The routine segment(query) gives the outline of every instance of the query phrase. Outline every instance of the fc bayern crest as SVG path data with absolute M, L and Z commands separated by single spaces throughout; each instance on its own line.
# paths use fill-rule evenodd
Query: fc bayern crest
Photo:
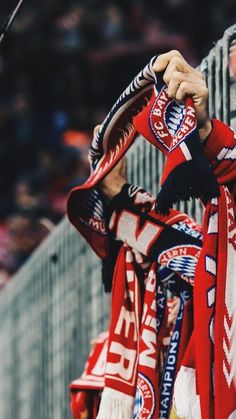
M 200 255 L 201 249 L 200 247 L 192 245 L 179 245 L 170 248 L 164 251 L 159 255 L 158 262 L 163 266 L 165 266 L 181 275 L 182 278 L 191 283 L 194 281 L 195 269 Z
M 149 125 L 155 137 L 162 147 L 168 151 L 172 150 L 190 134 L 196 127 L 195 111 L 190 105 L 177 103 L 176 101 L 169 98 L 165 87 L 164 85 L 159 92 L 153 104 L 149 118 Z
M 137 418 L 148 419 L 152 419 L 156 404 L 154 390 L 152 384 L 147 378 L 146 376 L 140 373 L 139 372 L 138 376 L 136 393 L 134 405 L 133 419 L 139 419 Z

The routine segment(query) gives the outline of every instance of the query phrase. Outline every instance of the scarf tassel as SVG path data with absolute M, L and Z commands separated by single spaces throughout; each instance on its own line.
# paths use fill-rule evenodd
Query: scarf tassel
M 105 388 L 102 394 L 102 396 L 99 411 L 96 419 L 132 419 L 133 411 L 134 398 L 118 391 L 110 388 Z
M 201 419 L 200 400 L 199 396 L 196 392 L 196 378 L 195 369 L 183 366 L 182 366 L 179 371 L 176 378 L 174 388 L 173 404 L 176 413 L 179 418 L 190 419 Z
M 163 182 L 161 190 L 157 197 L 156 210 L 161 214 L 165 215 L 169 213 L 169 209 L 176 203 L 180 201 L 186 201 L 192 198 L 199 198 L 205 201 L 207 201 L 220 195 L 219 185 L 209 163 L 207 161 L 203 156 L 198 156 L 198 158 L 184 162 L 173 169 L 169 174 L 165 181 Z

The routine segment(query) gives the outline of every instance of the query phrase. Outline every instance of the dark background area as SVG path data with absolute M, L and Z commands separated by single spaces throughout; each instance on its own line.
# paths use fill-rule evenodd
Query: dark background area
M 225 29 L 236 21 L 236 5 L 234 0 L 202 1 L 192 0 L 126 1 L 122 0 L 113 2 L 97 0 L 80 1 L 50 0 L 26 0 L 0 50 L 0 269 L 7 277 L 18 268 L 51 229 L 65 215 L 67 194 L 72 187 L 84 181 L 89 173 L 87 154 L 93 126 L 101 122 L 109 108 L 133 77 L 149 60 L 152 56 L 173 49 L 178 49 L 192 65 L 197 65 L 217 39 L 221 37 Z M 0 4 L 0 19 L 2 23 L 16 3 L 16 0 L 3 0 Z

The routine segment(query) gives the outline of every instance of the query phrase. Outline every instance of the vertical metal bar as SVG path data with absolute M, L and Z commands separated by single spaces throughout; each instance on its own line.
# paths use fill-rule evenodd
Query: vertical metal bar
M 215 118 L 215 51 L 216 50 L 212 49 L 209 54 L 207 58 L 207 82 L 209 93 L 209 113 L 211 117 L 211 118 Z
M 236 130 L 236 75 L 232 73 L 232 69 L 230 69 L 230 124 L 234 130 L 235 132 Z M 236 55 L 236 31 L 235 29 L 231 35 L 229 43 L 229 53 L 232 60 L 232 54 Z
M 215 117 L 218 119 L 222 120 L 223 116 L 223 101 L 222 86 L 223 82 L 222 77 L 222 66 L 223 62 L 222 57 L 222 40 L 221 40 L 219 41 L 218 41 L 215 47 Z
M 232 28 L 230 28 L 224 33 L 222 41 L 223 54 L 222 71 L 223 79 L 222 77 L 223 85 L 223 119 L 226 124 L 230 124 L 230 86 L 229 65 L 229 45 L 232 34 Z

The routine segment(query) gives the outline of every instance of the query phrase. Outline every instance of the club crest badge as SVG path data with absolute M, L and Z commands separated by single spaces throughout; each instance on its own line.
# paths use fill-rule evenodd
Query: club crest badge
M 197 246 L 191 245 L 178 245 L 180 246 L 175 246 L 164 251 L 159 255 L 158 262 L 163 266 L 165 266 L 181 275 L 182 278 L 188 282 L 193 283 L 195 273 L 196 265 L 200 256 L 201 248 Z
M 134 405 L 133 419 L 137 419 L 142 417 L 142 419 L 152 419 L 156 404 L 154 390 L 152 385 L 145 375 L 139 373 L 138 376 L 136 393 Z
M 151 110 L 149 118 L 149 125 L 156 139 L 167 152 L 171 151 L 191 133 L 196 127 L 196 121 L 194 108 L 187 104 L 181 104 L 169 98 L 166 91 L 165 85 L 158 93 Z

